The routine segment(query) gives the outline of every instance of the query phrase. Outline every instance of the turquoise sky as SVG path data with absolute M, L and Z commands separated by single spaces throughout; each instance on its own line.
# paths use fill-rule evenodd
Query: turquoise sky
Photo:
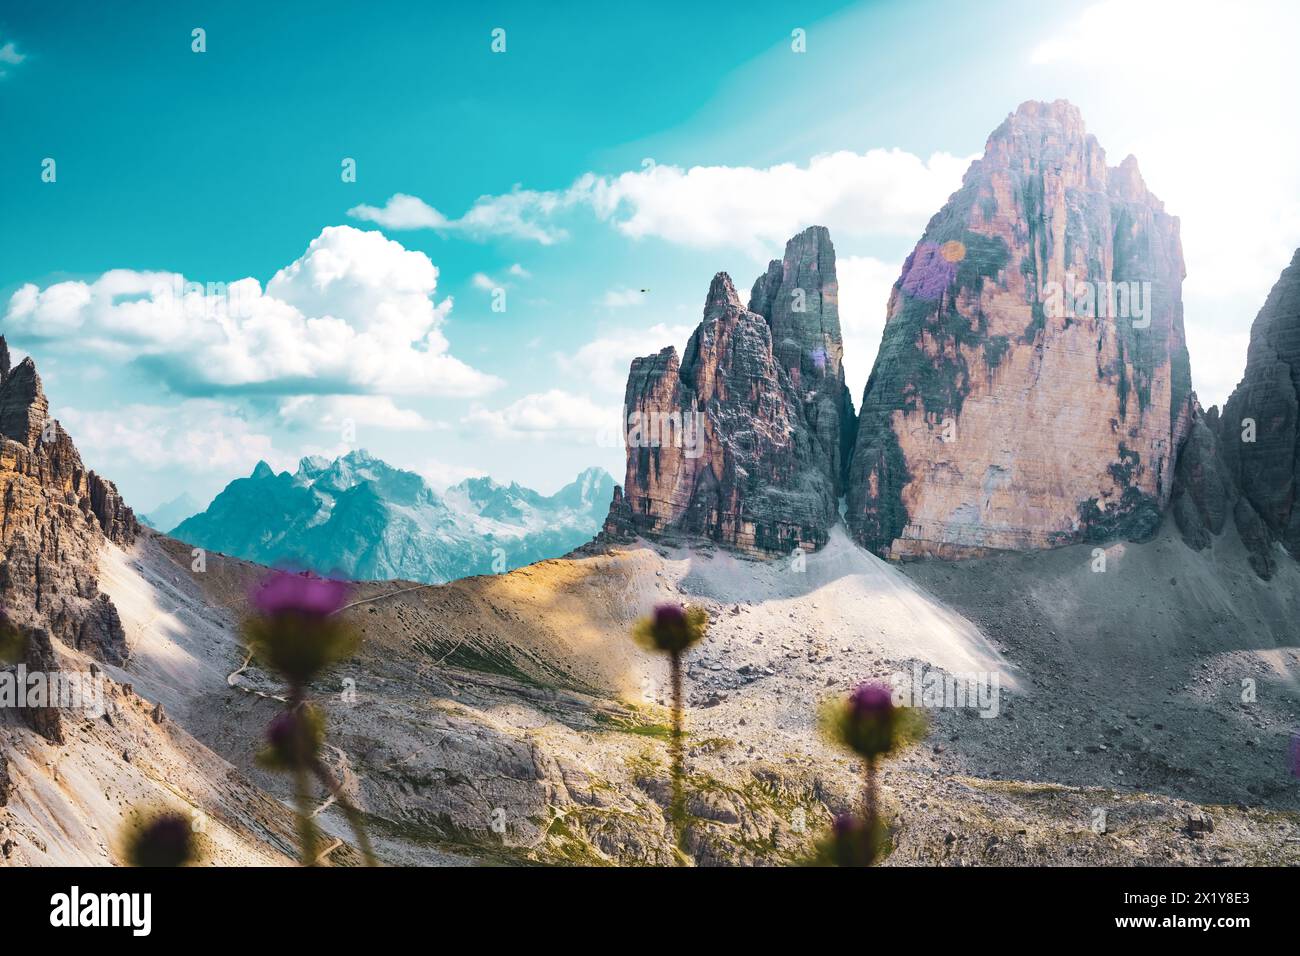
M 749 2 L 729 13 L 719 4 L 470 4 L 467 12 L 425 3 L 317 3 L 6 4 L 0 19 L 0 331 L 37 360 L 53 406 L 92 466 L 111 476 L 140 511 L 187 491 L 203 500 L 262 458 L 287 468 L 302 455 L 360 446 L 442 483 L 478 472 L 552 491 L 591 463 L 622 476 L 622 452 L 599 434 L 631 356 L 686 341 L 714 271 L 729 270 L 743 294 L 793 231 L 825 219 L 843 264 L 849 371 L 858 393 L 875 352 L 889 281 L 986 136 L 1021 100 L 1066 97 L 1077 103 L 1114 162 L 1135 151 L 1151 188 L 1183 219 L 1189 268 L 1188 317 L 1197 387 L 1220 402 L 1242 368 L 1248 323 L 1300 237 L 1292 130 L 1268 131 L 1248 184 L 1230 204 L 1207 195 L 1206 178 L 1240 142 L 1206 146 L 1206 124 L 1247 129 L 1231 85 L 1268 83 L 1267 64 L 1210 63 L 1197 43 L 1218 49 L 1234 28 L 1216 4 L 1186 17 L 1173 52 L 1148 36 L 1168 7 L 1132 22 L 1106 18 L 1108 4 Z M 231 355 L 220 321 L 179 323 L 162 310 L 150 321 L 119 307 L 145 294 L 124 289 L 145 273 L 177 273 L 203 283 L 255 278 L 262 288 L 317 241 L 318 256 L 283 279 L 242 332 L 248 354 Z M 438 228 L 407 228 L 384 214 L 393 195 L 414 196 Z M 424 271 L 401 250 L 420 252 L 437 268 L 436 288 L 392 289 Z M 415 329 L 420 343 L 376 364 L 374 346 Z M 718 167 L 701 193 L 675 188 L 693 167 Z M 338 324 L 294 342 L 294 322 L 326 316 Z M 848 151 L 838 175 L 809 169 L 817 155 Z M 1226 230 L 1251 235 L 1225 267 Z M 350 230 L 380 233 L 402 247 L 356 239 Z M 337 267 L 357 285 L 321 286 Z M 38 310 L 18 314 L 25 294 L 44 295 Z M 206 30 L 206 52 L 193 52 L 193 29 Z M 343 182 L 343 160 L 356 160 L 356 182 Z M 129 270 L 108 297 L 109 270 Z M 1128 41 L 1131 61 L 1105 65 Z M 505 30 L 505 52 L 492 51 L 494 29 Z M 55 159 L 56 181 L 42 181 L 45 159 Z M 505 311 L 493 311 L 494 289 L 505 290 Z

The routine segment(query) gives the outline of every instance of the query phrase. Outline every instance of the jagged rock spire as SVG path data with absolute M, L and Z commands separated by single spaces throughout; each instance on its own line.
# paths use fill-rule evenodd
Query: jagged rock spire
M 40 441 L 42 432 L 48 417 L 48 404 L 39 375 L 30 355 L 11 370 L 7 370 L 0 385 L 0 434 L 22 444 L 29 449 L 35 449 Z M 8 352 L 6 347 L 4 356 L 7 367 Z
M 838 424 L 823 407 L 824 362 L 810 355 L 810 367 L 818 372 L 805 380 L 800 354 L 825 348 L 829 323 L 834 323 L 831 351 L 837 369 L 842 353 L 834 304 L 834 260 L 824 228 L 795 238 L 787 249 L 791 280 L 805 282 L 815 311 L 809 319 L 784 307 L 779 278 L 762 304 L 771 316 L 744 308 L 727 273 L 715 274 L 706 297 L 702 318 L 680 361 L 673 347 L 632 361 L 624 406 L 627 452 L 626 485 L 615 496 L 605 533 L 620 538 L 636 534 L 704 537 L 747 551 L 780 552 L 823 545 L 835 519 L 838 439 L 833 449 L 822 444 L 821 430 Z M 779 328 L 782 335 L 806 337 L 787 352 L 788 369 L 778 357 L 774 338 Z M 814 425 L 809 410 L 823 417 Z M 804 323 L 818 331 L 805 335 Z
M 843 344 L 839 315 L 835 252 L 827 228 L 813 225 L 788 241 L 783 258 L 771 261 L 766 272 L 755 281 L 750 299 L 749 309 L 764 316 L 771 326 L 775 359 L 802 396 L 804 416 L 817 437 L 838 497 L 843 491 L 844 464 L 852 447 L 855 418 L 843 371 Z

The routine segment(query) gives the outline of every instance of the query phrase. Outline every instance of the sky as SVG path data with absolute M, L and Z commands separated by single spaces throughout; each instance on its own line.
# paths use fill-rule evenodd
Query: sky
M 1300 138 L 1289 75 L 1300 18 L 1296 3 L 1139 0 L 1052 2 L 747 2 L 740 14 L 717 4 L 652 3 L 613 14 L 607 4 L 478 4 L 461 11 L 424 3 L 42 3 L 14 0 L 0 8 L 0 327 L 16 356 L 34 356 L 52 406 L 90 466 L 113 479 L 140 512 L 187 492 L 203 502 L 261 460 L 292 470 L 301 456 L 364 448 L 441 486 L 481 473 L 551 493 L 593 464 L 623 477 L 617 423 L 630 359 L 688 340 L 714 272 L 729 271 L 743 295 L 789 237 L 811 224 L 828 225 L 837 250 L 847 373 L 857 403 L 880 341 L 889 290 L 904 259 L 996 126 L 1025 99 L 1074 101 L 1113 164 L 1134 153 L 1149 187 L 1181 221 L 1187 274 L 1183 293 L 1194 384 L 1205 406 L 1224 401 L 1243 371 L 1250 323 L 1300 241 Z

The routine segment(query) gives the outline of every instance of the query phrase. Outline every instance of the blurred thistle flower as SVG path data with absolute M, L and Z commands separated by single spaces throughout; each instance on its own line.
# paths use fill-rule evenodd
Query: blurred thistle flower
M 656 606 L 652 615 L 637 622 L 633 634 L 637 641 L 647 649 L 677 655 L 683 653 L 705 636 L 709 619 L 707 612 L 699 608 L 686 608 L 674 603 L 665 603 Z
M 1293 776 L 1300 778 L 1300 733 L 1296 733 L 1291 736 L 1289 744 L 1289 749 L 1291 768 L 1291 772 Z
M 277 571 L 257 589 L 253 597 L 253 603 L 261 613 L 268 615 L 290 614 L 325 617 L 340 610 L 345 602 L 347 594 L 346 582 L 304 574 L 297 574 L 284 571 Z
M 869 867 L 888 850 L 889 833 L 878 819 L 868 822 L 847 812 L 835 818 L 830 833 L 817 846 L 811 861 L 813 866 L 856 867 Z
M 869 760 L 888 754 L 920 739 L 925 734 L 926 724 L 924 716 L 914 708 L 899 707 L 894 705 L 890 689 L 882 683 L 863 683 L 853 690 L 847 701 L 833 702 L 826 710 L 823 721 L 829 737 Z
M 12 623 L 4 611 L 0 611 L 0 665 L 16 664 L 26 659 L 27 647 L 27 638 L 25 633 L 18 627 Z
M 269 770 L 293 770 L 311 767 L 318 757 L 325 736 L 324 719 L 316 709 L 306 703 L 279 714 L 271 721 L 266 730 L 267 745 L 256 758 L 259 765 Z
M 148 819 L 141 819 L 127 839 L 125 855 L 129 865 L 136 867 L 179 867 L 198 862 L 200 856 L 195 833 L 191 824 L 183 815 L 173 812 L 162 812 Z
M 684 842 L 685 802 L 684 784 L 685 780 L 683 745 L 683 656 L 686 651 L 705 637 L 709 621 L 708 613 L 703 608 L 686 608 L 674 602 L 656 605 L 651 616 L 639 620 L 633 627 L 633 637 L 642 646 L 649 650 L 665 653 L 669 656 L 672 699 L 672 729 L 669 743 L 671 794 L 669 817 L 680 859 L 685 859 Z
M 877 766 L 880 759 L 922 738 L 927 730 L 924 714 L 914 708 L 895 706 L 890 688 L 883 683 L 867 682 L 857 686 L 847 698 L 830 702 L 824 707 L 822 717 L 823 729 L 829 738 L 863 757 L 865 765 L 865 780 L 862 818 L 839 817 L 829 840 L 819 848 L 816 861 L 825 865 L 868 866 L 889 851 L 889 828 L 881 818 L 876 784 Z
M 258 612 L 244 623 L 244 637 L 247 648 L 259 663 L 279 672 L 293 685 L 302 686 L 319 675 L 328 666 L 351 655 L 359 644 L 359 634 L 336 616 L 346 602 L 347 583 L 308 575 L 277 571 L 252 596 L 252 603 Z

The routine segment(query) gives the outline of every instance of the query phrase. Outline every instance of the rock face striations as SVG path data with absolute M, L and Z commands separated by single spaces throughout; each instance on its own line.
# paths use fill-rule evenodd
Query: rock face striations
M 968 169 L 961 188 L 932 220 L 905 265 L 891 295 L 883 341 L 863 398 L 856 441 L 847 474 L 847 521 L 859 542 L 884 555 L 960 557 L 1007 549 L 1034 549 L 1121 535 L 1143 537 L 1156 529 L 1172 488 L 1174 456 L 1190 422 L 1190 372 L 1183 331 L 1181 288 L 1183 267 L 1178 222 L 1146 188 L 1131 157 L 1112 169 L 1074 106 L 1060 102 L 1024 104 L 989 137 L 984 156 Z
M 789 241 L 783 261 L 774 263 L 755 284 L 749 309 L 742 306 L 729 276 L 720 272 L 712 281 L 701 320 L 680 362 L 674 347 L 633 361 L 625 396 L 627 467 L 624 488 L 617 490 L 604 533 L 616 539 L 638 534 L 700 536 L 743 551 L 767 553 L 822 546 L 836 517 L 844 434 L 852 429 L 852 410 L 844 385 L 833 249 L 825 228 L 813 227 Z
M 97 588 L 98 551 L 106 538 L 127 546 L 139 531 L 137 522 L 112 483 L 86 470 L 73 443 L 57 421 L 48 419 L 48 404 L 33 361 L 28 357 L 11 370 L 8 350 L 0 336 L 0 557 L 0 602 L 10 623 L 27 632 L 29 671 L 58 670 L 58 657 L 51 643 L 52 639 L 112 663 L 120 663 L 126 655 L 125 637 L 116 608 Z M 52 739 L 60 738 L 57 711 L 32 711 L 41 719 L 37 729 Z

